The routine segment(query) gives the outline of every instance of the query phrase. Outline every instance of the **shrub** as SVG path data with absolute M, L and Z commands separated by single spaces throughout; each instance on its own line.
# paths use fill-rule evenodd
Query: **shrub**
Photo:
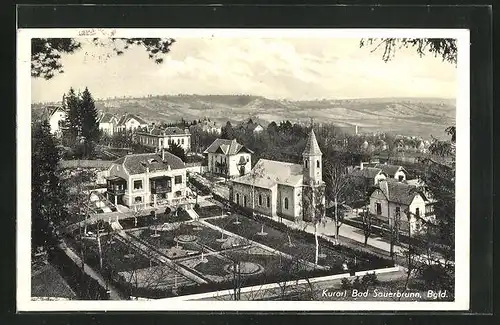
M 194 206 L 194 209 L 199 209 L 200 207 L 200 206 L 197 202 Z

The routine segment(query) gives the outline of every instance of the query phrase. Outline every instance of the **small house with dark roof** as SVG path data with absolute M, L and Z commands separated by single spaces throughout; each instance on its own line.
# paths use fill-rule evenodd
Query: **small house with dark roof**
M 207 155 L 208 171 L 212 173 L 221 175 L 231 178 L 247 174 L 251 169 L 251 158 L 253 151 L 241 144 L 235 139 L 231 140 L 225 139 L 216 139 L 203 153 Z
M 363 163 L 359 166 L 355 166 L 351 171 L 350 174 L 356 182 L 358 184 L 366 186 L 373 186 L 377 184 L 382 180 L 386 179 L 387 175 L 380 168 L 370 167 L 365 167 Z
M 400 229 L 407 232 L 409 228 L 413 233 L 423 230 L 422 225 L 433 219 L 433 215 L 427 207 L 434 203 L 427 198 L 423 192 L 416 186 L 400 182 L 394 179 L 389 178 L 386 180 L 380 181 L 377 186 L 373 188 L 370 197 L 370 205 L 369 210 L 372 215 L 391 226 L 395 224 L 397 219 Z
M 188 128 L 182 129 L 178 127 L 164 127 L 164 128 L 154 125 L 150 128 L 146 128 L 136 132 L 136 141 L 144 146 L 154 148 L 158 151 L 164 149 L 168 149 L 170 145 L 174 143 L 183 148 L 185 152 L 191 151 L 191 134 Z
M 130 207 L 141 207 L 169 205 L 175 205 L 184 201 L 186 197 L 187 184 L 186 175 L 186 167 L 183 161 L 176 156 L 164 150 L 159 154 L 148 153 L 128 155 L 118 159 L 110 165 L 107 180 L 107 198 L 112 202 Z
M 316 202 L 318 206 L 325 203 L 325 196 L 317 197 L 311 189 L 325 186 L 322 177 L 322 153 L 319 147 L 313 130 L 311 129 L 303 154 L 303 164 L 298 164 L 264 159 L 260 159 L 249 173 L 232 180 L 230 199 L 236 204 L 266 216 L 284 218 L 293 221 L 297 220 L 312 221 L 312 213 L 306 202 Z
M 147 128 L 148 124 L 149 123 L 142 118 L 137 115 L 127 113 L 120 117 L 117 124 L 117 130 L 120 131 L 133 131 L 144 128 Z
M 102 132 L 108 135 L 113 135 L 118 125 L 118 118 L 114 115 L 110 113 L 104 112 L 98 117 L 99 128 Z
M 402 166 L 398 165 L 393 165 L 389 164 L 385 163 L 387 164 L 376 164 L 375 167 L 381 169 L 388 177 L 396 179 L 401 182 L 406 181 L 408 172 Z

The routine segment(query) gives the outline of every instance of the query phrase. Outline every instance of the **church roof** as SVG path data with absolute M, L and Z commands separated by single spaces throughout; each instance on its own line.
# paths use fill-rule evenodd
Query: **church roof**
M 312 155 L 310 156 L 318 155 L 322 155 L 322 153 L 317 142 L 315 134 L 313 129 L 311 127 L 311 131 L 307 140 L 305 148 L 303 152 L 303 155 Z
M 282 185 L 295 186 L 301 185 L 303 181 L 303 165 L 297 164 L 264 159 L 260 159 L 256 164 L 250 173 L 232 180 L 234 182 L 266 188 L 272 188 L 278 184 Z

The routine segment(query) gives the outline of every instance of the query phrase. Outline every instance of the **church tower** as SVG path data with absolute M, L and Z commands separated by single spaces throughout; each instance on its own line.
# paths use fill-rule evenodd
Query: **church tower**
M 305 148 L 302 154 L 303 158 L 303 179 L 304 185 L 319 185 L 323 183 L 322 178 L 322 153 L 317 142 L 315 134 L 313 129 L 311 125 L 311 131 L 307 140 Z

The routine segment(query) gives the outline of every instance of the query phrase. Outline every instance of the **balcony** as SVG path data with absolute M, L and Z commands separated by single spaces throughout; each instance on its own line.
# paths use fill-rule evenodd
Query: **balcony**
M 168 193 L 172 191 L 172 190 L 171 186 L 167 185 L 156 185 L 154 188 L 152 185 L 151 189 L 151 193 L 154 194 Z
M 114 195 L 122 195 L 126 192 L 127 185 L 126 181 L 122 178 L 116 176 L 112 176 L 107 178 L 106 183 L 107 181 L 107 192 Z

